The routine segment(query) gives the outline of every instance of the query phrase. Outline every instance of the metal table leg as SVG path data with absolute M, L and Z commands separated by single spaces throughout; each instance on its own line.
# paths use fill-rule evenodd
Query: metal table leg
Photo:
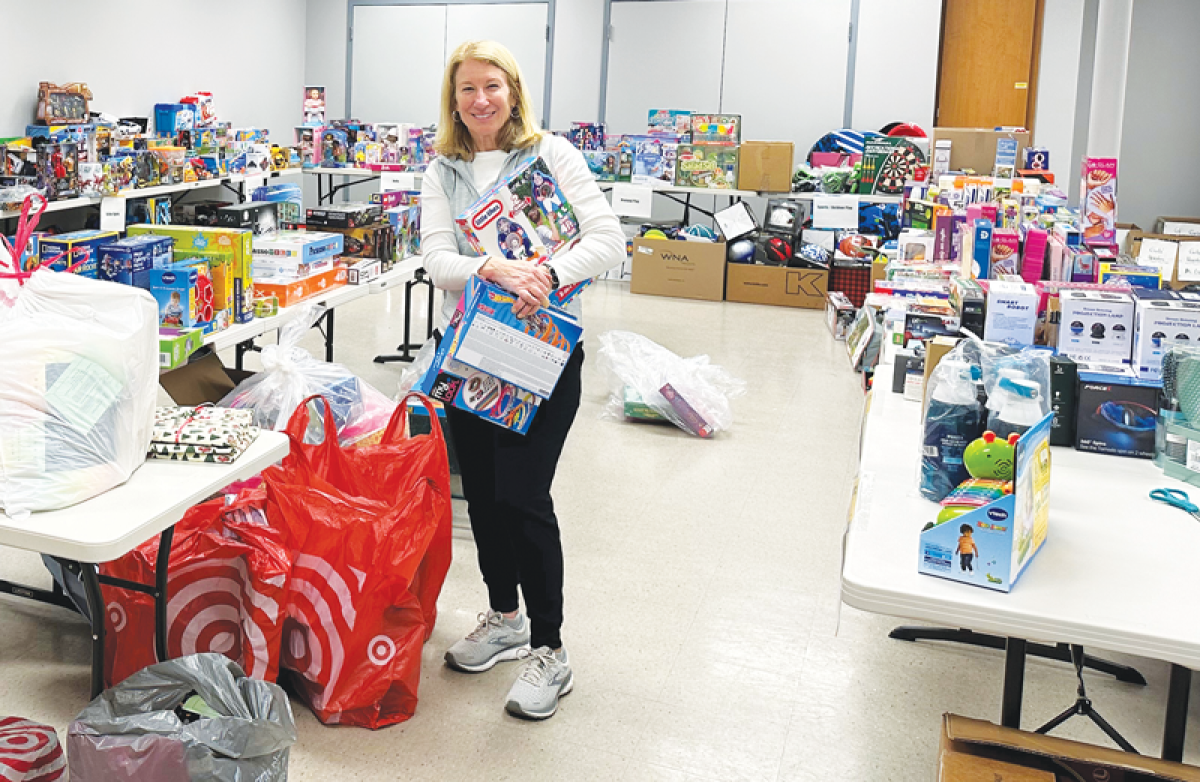
M 79 563 L 89 609 L 92 638 L 91 659 L 91 691 L 90 700 L 96 697 L 104 690 L 104 667 L 105 621 L 106 611 L 98 577 L 98 566 L 90 563 Z
M 1020 728 L 1023 693 L 1023 684 L 1026 653 L 1026 640 L 1017 638 L 1007 638 L 1001 720 L 1001 724 L 1006 727 Z
M 1162 754 L 1163 759 L 1182 763 L 1192 674 L 1191 669 L 1172 663 L 1170 675 Z
M 168 660 L 167 641 L 168 619 L 167 611 L 169 598 L 168 585 L 169 563 L 174 530 L 173 524 L 161 533 L 155 568 L 155 587 L 154 596 L 156 612 L 156 628 L 155 639 L 157 659 L 161 662 Z

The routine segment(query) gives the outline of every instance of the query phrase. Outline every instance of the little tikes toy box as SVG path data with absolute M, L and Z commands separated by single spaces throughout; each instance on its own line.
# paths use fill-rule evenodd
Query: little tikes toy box
M 1052 412 L 1023 434 L 1016 444 L 1014 453 L 1015 467 L 1012 492 L 988 504 L 940 523 L 930 524 L 920 533 L 918 572 L 1004 592 L 1010 591 L 1045 541 L 1048 527 L 1051 453 L 1049 439 L 1053 416 Z

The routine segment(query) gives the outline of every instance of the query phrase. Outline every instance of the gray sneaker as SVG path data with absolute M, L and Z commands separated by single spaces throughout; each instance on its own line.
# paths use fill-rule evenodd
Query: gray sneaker
M 516 629 L 508 625 L 500 612 L 489 611 L 478 615 L 479 625 L 463 639 L 455 643 L 445 654 L 444 658 L 448 666 L 462 672 L 475 673 L 487 671 L 501 661 L 516 660 L 520 652 L 529 650 L 530 632 L 529 623 L 523 614 L 518 616 L 522 624 Z
M 528 662 L 511 688 L 507 698 L 506 710 L 514 716 L 536 720 L 547 719 L 556 713 L 560 697 L 569 693 L 573 687 L 573 674 L 565 648 L 556 654 L 548 647 L 544 646 L 530 652 L 523 652 L 520 657 Z

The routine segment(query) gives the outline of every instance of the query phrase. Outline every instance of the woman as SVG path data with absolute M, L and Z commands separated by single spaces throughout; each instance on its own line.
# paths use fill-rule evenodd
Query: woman
M 447 325 L 468 279 L 475 274 L 516 294 L 515 315 L 525 318 L 548 304 L 548 295 L 558 287 L 589 279 L 622 261 L 626 243 L 618 221 L 593 179 L 580 152 L 563 139 L 541 133 L 519 66 L 509 51 L 497 42 L 463 43 L 453 52 L 445 71 L 436 148 L 440 155 L 425 173 L 422 195 L 422 237 L 425 266 L 435 285 L 444 290 L 441 325 Z M 525 659 L 526 663 L 507 696 L 506 709 L 516 716 L 542 720 L 556 713 L 559 697 L 572 690 L 573 676 L 560 633 L 563 610 L 563 554 L 550 492 L 557 462 L 579 404 L 583 344 L 573 351 L 551 397 L 540 404 L 527 435 L 520 435 L 452 407 L 447 412 L 461 471 L 479 563 L 491 603 L 476 629 L 449 649 L 444 658 L 452 669 L 473 673 L 486 671 L 502 660 Z M 527 259 L 477 255 L 453 220 L 499 179 L 508 177 L 521 162 L 534 155 L 542 157 L 577 216 L 582 238 L 573 248 L 540 267 Z M 524 598 L 528 618 L 519 610 L 518 589 Z M 582 313 L 577 299 L 569 307 L 577 317 Z

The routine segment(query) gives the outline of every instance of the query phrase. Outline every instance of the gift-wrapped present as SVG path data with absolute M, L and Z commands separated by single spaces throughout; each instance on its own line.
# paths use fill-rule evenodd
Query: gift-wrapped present
M 178 407 L 168 406 L 157 408 L 151 441 L 149 457 L 187 461 L 232 463 L 257 439 L 260 429 L 253 424 L 253 411 L 204 406 L 196 407 Z

